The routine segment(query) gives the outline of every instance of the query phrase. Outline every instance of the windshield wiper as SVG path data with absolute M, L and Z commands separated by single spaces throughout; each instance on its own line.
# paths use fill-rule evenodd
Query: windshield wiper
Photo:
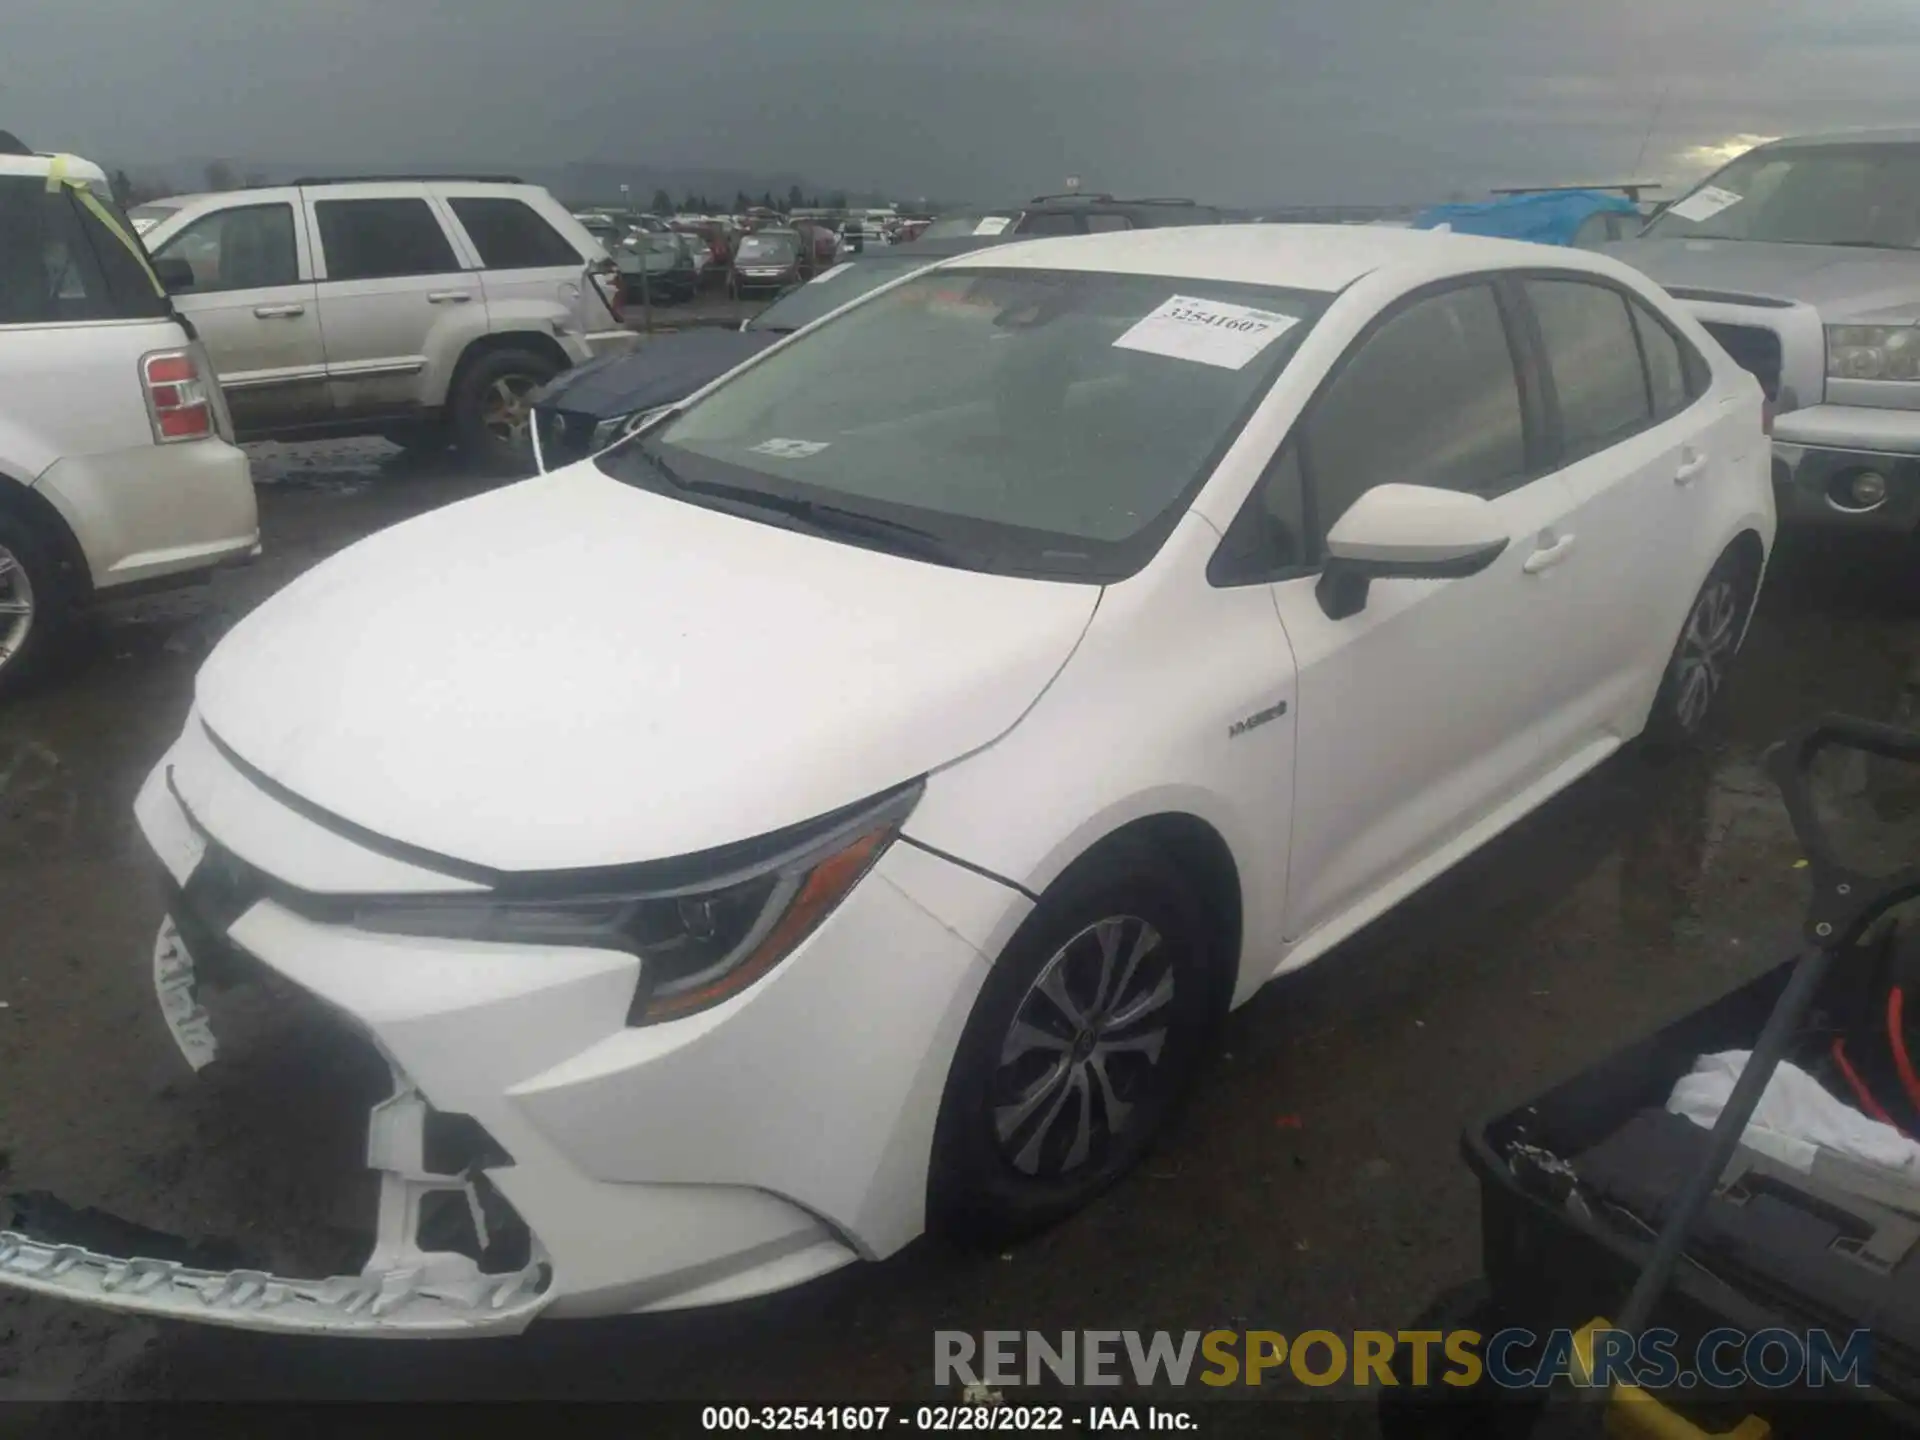
M 883 548 L 951 564 L 966 564 L 966 554 L 931 532 L 908 523 L 823 503 L 718 481 L 686 478 L 644 447 L 639 447 L 642 455 L 678 490 L 723 500 L 739 506 L 774 513 L 796 521 L 807 530 L 820 535 L 855 536 L 882 542 Z

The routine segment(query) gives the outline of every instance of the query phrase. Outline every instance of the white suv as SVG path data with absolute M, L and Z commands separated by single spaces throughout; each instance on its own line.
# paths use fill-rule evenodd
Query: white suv
M 176 197 L 141 206 L 131 212 L 163 280 L 209 346 L 241 439 L 296 439 L 332 434 L 381 434 L 409 448 L 437 449 L 454 442 L 471 460 L 495 468 L 525 467 L 529 459 L 526 397 L 567 367 L 635 342 L 621 318 L 612 264 L 600 243 L 544 189 L 499 178 L 301 181 L 289 186 Z
M 93 597 L 125 593 L 130 587 L 195 577 L 223 561 L 246 558 L 258 550 L 258 521 L 247 457 L 231 443 L 232 427 L 207 357 L 148 267 L 100 169 L 73 157 L 34 154 L 0 131 L 0 690 L 10 690 L 56 653 L 76 611 Z

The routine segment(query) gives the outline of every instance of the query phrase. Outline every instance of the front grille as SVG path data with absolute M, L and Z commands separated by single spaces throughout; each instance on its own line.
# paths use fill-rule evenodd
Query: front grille
M 1702 320 L 1703 326 L 1741 367 L 1756 376 L 1770 401 L 1778 401 L 1782 364 L 1781 342 L 1776 332 L 1760 327 Z

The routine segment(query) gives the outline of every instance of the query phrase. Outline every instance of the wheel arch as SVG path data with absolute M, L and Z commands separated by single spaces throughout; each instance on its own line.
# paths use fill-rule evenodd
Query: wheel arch
M 470 342 L 457 360 L 447 388 L 445 406 L 450 412 L 467 374 L 475 365 L 488 356 L 506 351 L 523 350 L 539 354 L 563 371 L 572 367 L 572 359 L 554 337 L 535 330 L 510 330 L 483 335 Z
M 0 470 L 0 509 L 22 520 L 46 536 L 55 549 L 70 596 L 76 602 L 83 602 L 91 597 L 94 588 L 91 568 L 79 539 L 59 509 L 45 496 L 5 470 Z
M 1054 875 L 1040 892 L 1039 899 L 1128 849 L 1147 849 L 1171 865 L 1195 891 L 1205 913 L 1215 943 L 1214 964 L 1218 1008 L 1225 1011 L 1237 988 L 1243 961 L 1245 923 L 1240 865 L 1225 837 L 1211 822 L 1189 811 L 1164 810 L 1134 818 L 1097 837 Z

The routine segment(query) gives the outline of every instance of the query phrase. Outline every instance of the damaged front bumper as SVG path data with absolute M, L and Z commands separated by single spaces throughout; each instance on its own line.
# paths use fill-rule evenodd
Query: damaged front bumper
M 306 1280 L 251 1267 L 217 1269 L 162 1255 L 205 1249 L 95 1211 L 77 1211 L 47 1196 L 18 1207 L 22 1229 L 0 1231 L 0 1281 L 19 1290 L 147 1315 L 258 1330 L 428 1338 L 518 1332 L 549 1300 L 551 1269 L 520 1222 L 475 1164 L 459 1174 L 438 1173 L 429 1163 L 428 1122 L 436 1115 L 411 1082 L 382 1054 L 392 1084 L 389 1096 L 372 1107 L 367 1124 L 367 1165 L 379 1175 L 378 1207 L 367 1260 L 358 1273 Z M 217 1033 L 201 1000 L 203 978 L 171 917 L 155 941 L 154 980 L 163 1015 L 183 1056 L 197 1072 L 218 1057 Z M 463 1236 L 465 1252 L 435 1248 L 423 1239 L 429 1229 Z M 146 1254 L 100 1254 L 100 1238 Z M 451 1207 L 461 1223 L 450 1229 L 443 1219 Z M 371 1047 L 371 1042 L 355 1036 L 345 1043 Z M 228 975 L 229 985 L 250 978 Z
M 332 896 L 443 892 L 463 884 L 368 848 L 264 790 L 220 755 L 194 716 L 135 802 L 141 827 L 177 892 L 153 959 L 159 1009 L 188 1063 L 269 1131 L 263 1140 L 290 1155 L 219 1168 L 274 1175 L 277 1200 L 236 1210 L 272 1251 L 235 1264 L 20 1224 L 0 1248 L 0 1285 L 117 1309 L 261 1330 L 382 1336 L 464 1336 L 519 1331 L 531 1321 L 671 1310 L 750 1299 L 898 1250 L 924 1228 L 928 1158 L 950 1059 L 995 949 L 1029 908 L 1017 891 L 907 844 L 895 845 L 786 961 L 746 992 L 702 1014 L 658 1026 L 627 1026 L 640 963 L 628 953 L 573 947 L 459 941 L 364 931 L 341 916 Z M 243 1021 L 298 1014 L 339 1035 L 325 1045 L 232 1047 L 226 1005 Z M 326 1090 L 327 1145 L 299 1136 L 277 1107 Z M 271 999 L 253 1010 L 224 993 L 230 963 Z M 355 1192 L 350 1225 L 314 1198 L 338 1184 Z M 254 1096 L 246 1076 L 270 1055 L 280 1089 Z M 366 1224 L 378 1182 L 378 1225 Z
M 319 1334 L 362 1334 L 425 1338 L 519 1332 L 545 1305 L 544 1276 L 538 1268 L 507 1278 L 437 1274 L 427 1265 L 368 1270 L 358 1275 L 317 1281 L 291 1279 L 253 1270 L 209 1271 L 166 1261 L 100 1255 L 74 1245 L 39 1242 L 10 1231 L 0 1233 L 0 1276 L 13 1289 L 161 1318 L 195 1321 L 246 1329 Z

